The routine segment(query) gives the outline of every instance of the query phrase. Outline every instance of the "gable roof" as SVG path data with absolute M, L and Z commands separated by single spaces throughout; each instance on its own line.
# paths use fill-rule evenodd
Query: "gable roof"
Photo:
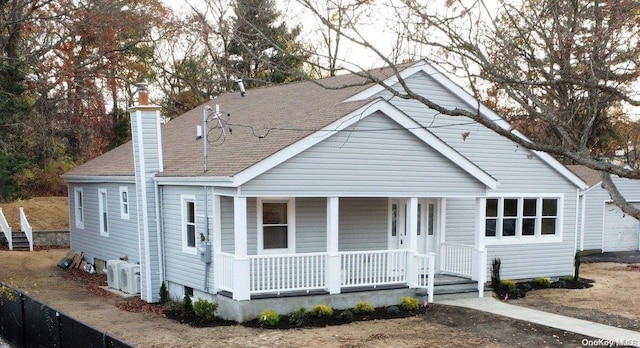
M 601 182 L 600 173 L 596 170 L 583 165 L 567 165 L 567 168 L 580 177 L 589 187 L 593 187 Z
M 454 82 L 443 73 L 424 60 L 422 60 L 414 63 L 399 73 L 400 77 L 405 80 L 409 77 L 421 71 L 428 75 L 444 88 L 457 96 L 471 108 L 471 110 L 476 110 L 485 117 L 493 121 L 502 128 L 510 131 L 523 139 L 528 139 L 524 134 L 512 128 L 510 124 L 500 115 L 479 101 L 466 90 Z M 581 178 L 547 153 L 536 151 L 530 151 L 576 186 L 582 189 L 587 188 Z M 348 101 L 355 101 L 369 98 L 383 91 L 384 87 L 379 83 L 367 89 L 361 91 L 345 100 Z M 388 86 L 392 86 L 398 84 L 398 75 L 392 74 L 382 82 Z

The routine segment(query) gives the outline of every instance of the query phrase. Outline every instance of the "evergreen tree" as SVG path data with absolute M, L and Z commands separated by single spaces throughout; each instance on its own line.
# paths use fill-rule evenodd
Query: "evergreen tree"
M 290 30 L 284 22 L 277 24 L 277 20 L 280 16 L 273 0 L 238 0 L 234 8 L 236 16 L 233 26 L 233 37 L 229 48 L 230 60 L 237 75 L 245 80 L 245 86 L 250 87 L 275 83 L 283 83 L 300 79 L 306 76 L 302 69 L 304 61 L 308 58 L 299 39 L 301 31 L 299 25 Z

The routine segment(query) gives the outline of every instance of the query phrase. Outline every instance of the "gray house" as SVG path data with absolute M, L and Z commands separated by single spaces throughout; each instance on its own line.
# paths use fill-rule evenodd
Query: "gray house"
M 579 251 L 593 251 L 606 252 L 640 250 L 639 229 L 640 225 L 637 219 L 627 215 L 617 206 L 612 202 L 608 192 L 601 187 L 601 180 L 597 171 L 581 165 L 575 165 L 567 167 L 583 179 L 589 187 L 581 193 L 581 202 L 579 210 L 579 236 L 577 245 Z M 640 205 L 640 184 L 639 180 L 634 180 L 612 176 L 613 182 L 626 199 L 636 205 Z
M 241 321 L 255 317 L 265 308 L 286 312 L 319 303 L 345 308 L 364 298 L 376 305 L 397 304 L 401 295 L 425 293 L 432 299 L 434 278 L 442 273 L 477 281 L 478 296 L 482 296 L 492 258 L 502 258 L 502 278 L 520 279 L 573 274 L 573 256 L 576 249 L 579 193 L 588 186 L 576 175 L 546 154 L 529 151 L 468 119 L 439 114 L 414 101 L 393 98 L 388 91 L 354 74 L 336 77 L 225 94 L 160 126 L 160 107 L 146 104 L 146 91 L 131 109 L 132 141 L 66 173 L 70 196 L 71 247 L 98 265 L 122 258 L 140 265 L 140 297 L 149 302 L 157 301 L 160 286 L 164 281 L 173 297 L 181 298 L 186 294 L 219 302 L 221 316 Z M 422 61 L 404 66 L 400 76 L 415 91 L 443 105 L 474 110 L 508 128 L 507 123 L 430 65 Z M 376 70 L 392 87 L 399 84 L 389 69 Z

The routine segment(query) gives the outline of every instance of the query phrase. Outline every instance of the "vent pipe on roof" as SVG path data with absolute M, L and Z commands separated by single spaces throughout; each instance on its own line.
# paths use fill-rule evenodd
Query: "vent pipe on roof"
M 241 94 L 241 95 L 243 98 L 246 94 L 246 92 L 244 84 L 242 79 L 238 79 L 234 82 L 237 83 L 239 87 Z

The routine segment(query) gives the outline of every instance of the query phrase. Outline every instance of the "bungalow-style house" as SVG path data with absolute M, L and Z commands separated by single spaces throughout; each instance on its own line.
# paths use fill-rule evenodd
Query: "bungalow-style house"
M 431 301 L 435 276 L 448 274 L 477 281 L 478 296 L 482 296 L 493 258 L 502 259 L 501 277 L 515 279 L 572 275 L 577 235 L 577 211 L 579 192 L 587 187 L 581 179 L 547 154 L 529 151 L 468 118 L 441 115 L 412 100 L 397 99 L 379 85 L 352 74 L 313 81 L 305 81 L 223 95 L 160 126 L 160 107 L 147 104 L 146 91 L 141 91 L 138 104 L 130 108 L 133 140 L 63 175 L 69 185 L 71 247 L 99 266 L 124 257 L 131 263 L 140 263 L 140 297 L 149 302 L 158 302 L 160 285 L 165 282 L 173 299 L 186 295 L 219 302 L 219 316 L 240 321 L 255 318 L 266 307 L 284 313 L 321 303 L 344 309 L 363 299 L 375 305 L 398 304 L 400 296 L 426 293 Z M 400 75 L 413 90 L 445 106 L 475 110 L 506 128 L 510 125 L 429 64 L 423 61 L 403 66 Z M 398 86 L 398 80 L 389 69 L 376 70 L 390 86 Z
M 631 216 L 627 215 L 617 206 L 612 202 L 608 192 L 601 187 L 601 181 L 598 171 L 589 168 L 581 165 L 572 165 L 567 167 L 583 179 L 589 187 L 581 193 L 578 224 L 579 230 L 577 247 L 579 251 L 587 251 L 606 252 L 640 250 L 639 228 L 640 224 L 638 220 Z M 640 206 L 640 181 L 612 176 L 612 180 L 626 200 Z

